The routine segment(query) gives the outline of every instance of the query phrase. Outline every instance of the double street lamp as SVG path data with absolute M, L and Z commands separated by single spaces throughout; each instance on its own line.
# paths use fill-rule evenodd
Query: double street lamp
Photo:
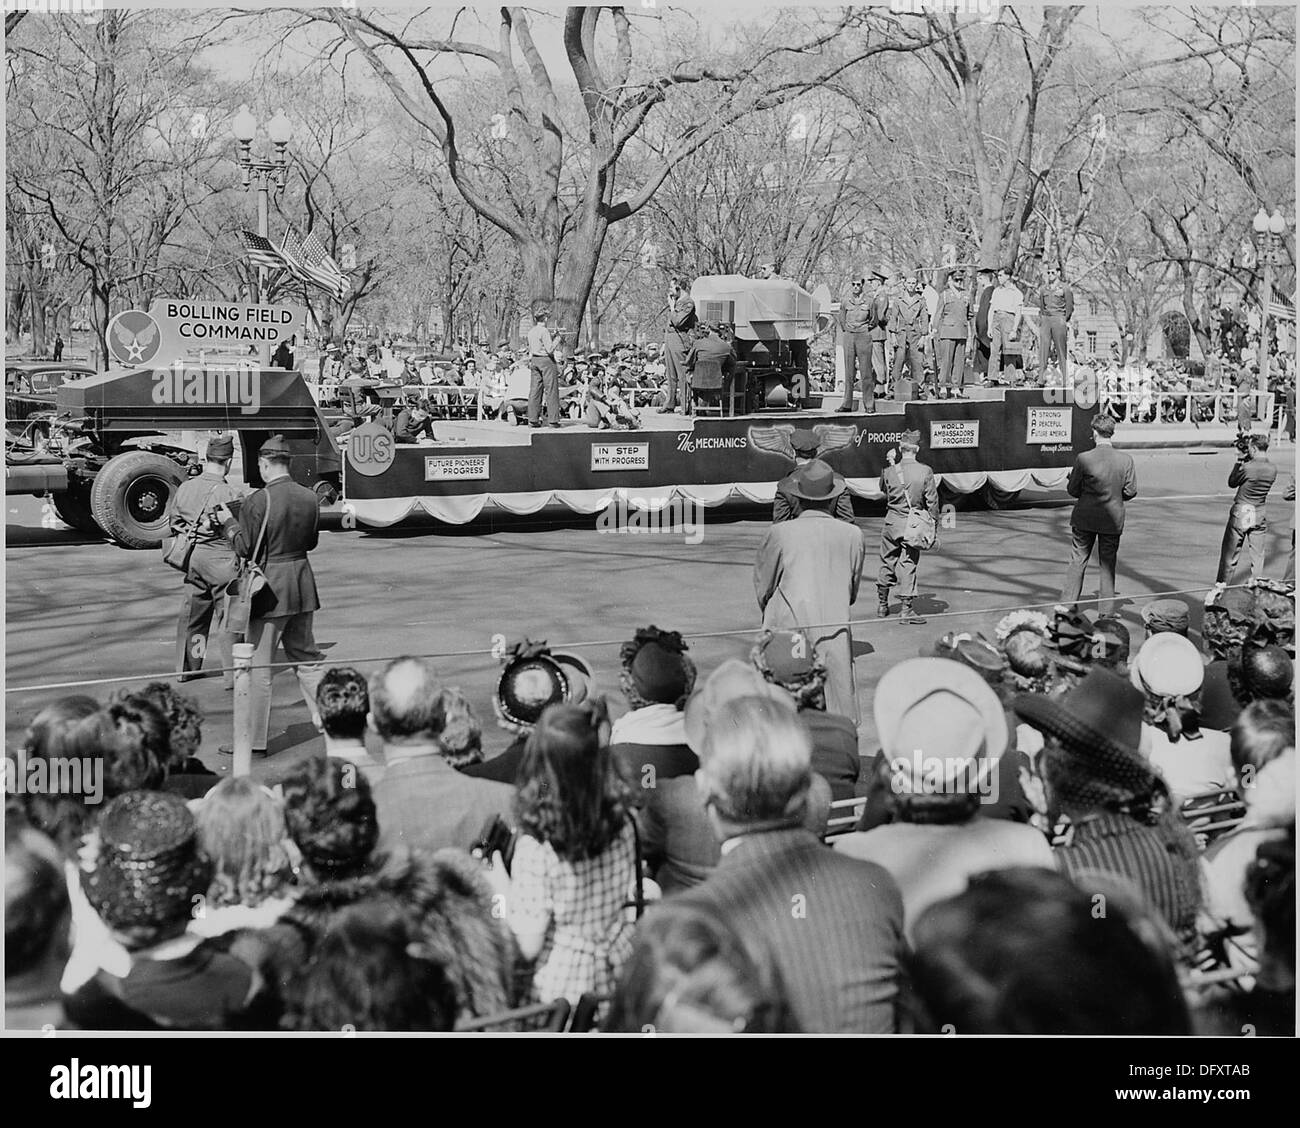
M 273 144 L 274 155 L 272 160 L 255 159 L 252 154 L 252 142 L 257 132 L 258 122 L 246 104 L 242 104 L 231 124 L 231 131 L 238 144 L 238 162 L 242 172 L 242 186 L 246 191 L 255 184 L 258 194 L 258 234 L 264 238 L 269 238 L 269 195 L 273 188 L 277 193 L 287 186 L 287 146 L 292 134 L 292 125 L 281 109 L 265 124 L 266 133 Z M 266 268 L 259 265 L 257 300 L 259 304 L 265 299 Z
M 1269 345 L 1270 311 L 1273 299 L 1272 273 L 1274 264 L 1280 261 L 1283 239 L 1289 225 L 1285 218 L 1276 207 L 1270 217 L 1262 206 L 1253 219 L 1253 227 L 1258 248 L 1259 259 L 1263 266 L 1263 294 L 1261 302 L 1261 313 L 1258 392 L 1267 392 L 1269 385 Z

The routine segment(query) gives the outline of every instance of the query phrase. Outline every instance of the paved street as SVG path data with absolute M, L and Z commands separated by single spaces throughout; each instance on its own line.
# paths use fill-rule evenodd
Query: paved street
M 492 754 L 508 742 L 494 721 L 490 702 L 497 664 L 488 653 L 494 636 L 546 638 L 555 646 L 578 643 L 618 707 L 618 645 L 640 624 L 677 628 L 692 636 L 692 654 L 705 670 L 727 656 L 746 656 L 754 635 L 728 635 L 758 625 L 751 574 L 755 550 L 768 525 L 766 514 L 754 510 L 708 513 L 702 543 L 685 545 L 683 535 L 598 535 L 594 518 L 558 517 L 550 523 L 485 521 L 461 529 L 429 525 L 376 531 L 344 530 L 332 515 L 312 560 L 325 608 L 317 615 L 317 637 L 332 660 L 340 662 L 408 653 L 433 654 L 447 682 L 463 687 L 484 723 L 484 745 Z M 6 723 L 10 742 L 43 704 L 67 691 L 22 693 L 23 685 L 170 672 L 181 583 L 155 552 L 131 552 L 66 531 L 42 529 L 39 499 L 11 496 L 7 506 Z M 952 628 L 988 631 L 1006 610 L 1054 601 L 1068 553 L 1068 501 L 1063 493 L 1024 495 L 1011 510 L 960 509 L 939 548 L 922 559 L 920 611 L 930 617 L 925 627 L 874 621 L 878 504 L 858 509 L 869 541 L 868 567 L 858 605 L 866 623 L 856 628 L 858 685 L 864 718 L 881 671 Z M 1139 637 L 1137 611 L 1150 592 L 1207 587 L 1212 581 L 1230 493 L 1225 486 L 1232 451 L 1198 455 L 1183 451 L 1137 451 L 1140 497 L 1132 504 L 1119 558 L 1122 612 Z M 276 677 L 271 757 L 254 765 L 256 775 L 273 779 L 295 760 L 319 747 L 291 674 Z M 188 685 L 207 712 L 205 758 L 228 771 L 215 749 L 230 738 L 230 697 L 215 678 Z M 1272 452 L 1281 472 L 1270 509 L 1269 575 L 1282 574 L 1293 520 L 1280 496 L 1295 459 L 1291 446 Z M 874 748 L 869 719 L 862 732 L 862 749 Z M 1095 595 L 1096 568 L 1089 571 L 1085 596 Z

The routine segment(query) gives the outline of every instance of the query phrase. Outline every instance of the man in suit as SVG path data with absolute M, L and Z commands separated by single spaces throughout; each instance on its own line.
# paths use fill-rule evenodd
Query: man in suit
M 679 397 L 683 414 L 691 414 L 690 376 L 687 361 L 692 342 L 692 332 L 697 322 L 695 307 L 689 293 L 690 282 L 682 277 L 673 277 L 668 292 L 668 322 L 664 345 L 665 374 L 667 383 L 667 400 L 660 413 L 676 412 Z
M 243 502 L 237 520 L 224 505 L 219 511 L 227 537 L 239 556 L 261 565 L 267 582 L 254 596 L 246 641 L 254 647 L 251 693 L 253 754 L 267 755 L 271 703 L 272 664 L 280 644 L 295 671 L 314 724 L 319 724 L 314 694 L 324 671 L 319 664 L 322 656 L 313 635 L 313 617 L 320 604 L 308 553 L 318 545 L 319 500 L 314 492 L 291 479 L 291 450 L 282 435 L 271 436 L 258 451 L 258 470 L 266 485 Z
M 865 556 L 862 533 L 856 525 L 834 520 L 832 510 L 847 485 L 825 462 L 815 460 L 794 471 L 789 489 L 803 506 L 796 519 L 774 524 L 758 549 L 754 578 L 756 593 L 765 629 L 806 628 L 827 671 L 826 709 L 859 720 L 854 682 L 849 608 L 856 600 Z
M 182 682 L 201 677 L 214 612 L 236 574 L 236 558 L 217 516 L 218 507 L 238 497 L 238 491 L 226 481 L 233 452 L 233 436 L 225 434 L 211 438 L 205 451 L 203 473 L 182 483 L 173 502 L 170 520 L 171 536 L 184 537 L 194 533 L 194 543 L 185 577 L 189 590 L 178 621 L 177 638 L 178 662 Z M 220 629 L 218 636 L 221 665 L 228 669 L 232 666 L 231 635 Z M 229 683 L 234 675 L 226 674 L 223 678 Z
M 798 469 L 816 460 L 821 441 L 814 432 L 796 429 L 790 440 L 795 460 L 795 471 L 778 482 L 774 499 L 773 524 L 796 518 L 802 509 L 800 498 L 793 492 L 794 476 Z M 836 500 L 832 513 L 837 518 L 856 525 L 851 499 L 846 489 Z
M 881 484 L 886 496 L 887 510 L 882 527 L 880 550 L 881 565 L 878 577 L 878 617 L 890 615 L 889 594 L 892 587 L 899 586 L 902 608 L 900 622 L 911 625 L 923 624 L 925 620 L 914 613 L 913 604 L 917 591 L 917 577 L 921 549 L 904 543 L 902 539 L 912 508 L 926 512 L 937 525 L 939 513 L 937 486 L 932 468 L 917 459 L 921 438 L 920 431 L 908 431 L 899 444 L 900 458 L 895 462 L 890 451 L 890 463 L 882 474 Z
M 1061 280 L 1059 270 L 1055 264 L 1050 263 L 1046 266 L 1044 282 L 1039 292 L 1039 383 L 1045 385 L 1049 353 L 1054 347 L 1062 378 L 1062 386 L 1068 386 L 1068 349 L 1067 345 L 1068 327 L 1073 314 L 1074 300 L 1072 289 Z
M 1125 521 L 1125 503 L 1136 496 L 1137 488 L 1134 461 L 1128 454 L 1115 450 L 1112 443 L 1116 423 L 1109 415 L 1099 412 L 1092 419 L 1095 448 L 1078 454 L 1067 484 L 1068 494 L 1077 499 L 1071 520 L 1072 536 L 1072 555 L 1061 594 L 1061 602 L 1072 606 L 1081 598 L 1084 573 L 1096 542 L 1101 573 L 1099 613 L 1106 614 L 1113 610 L 1117 553 Z
M 420 659 L 407 657 L 393 660 L 370 683 L 370 725 L 383 742 L 384 776 L 373 789 L 380 830 L 379 850 L 386 853 L 400 846 L 431 851 L 446 847 L 468 850 L 494 814 L 510 823 L 514 788 L 508 784 L 465 776 L 445 760 L 439 737 L 447 723 L 442 688 L 433 670 Z
M 1267 525 L 1265 507 L 1266 499 L 1277 477 L 1277 467 L 1268 459 L 1269 437 L 1264 431 L 1250 434 L 1244 450 L 1239 450 L 1238 457 L 1229 475 L 1228 486 L 1237 490 L 1223 538 L 1215 587 L 1224 588 L 1234 573 L 1243 545 L 1249 550 L 1251 580 L 1264 579 Z
M 919 275 L 913 275 L 903 291 L 896 297 L 891 306 L 889 327 L 894 336 L 895 348 L 890 378 L 896 397 L 905 357 L 909 365 L 913 386 L 913 397 L 920 398 L 924 385 L 923 363 L 924 341 L 928 333 L 929 315 L 921 291 L 922 287 Z
M 729 394 L 735 368 L 735 355 L 731 341 L 724 338 L 725 327 L 715 322 L 700 326 L 688 352 L 685 363 L 691 385 L 692 401 L 696 395 L 696 384 L 704 395 L 719 397 L 724 413 L 729 413 Z
M 949 274 L 946 287 L 939 296 L 932 325 L 932 331 L 936 344 L 939 393 L 939 398 L 961 398 L 964 379 L 966 345 L 970 329 L 970 304 L 964 290 L 965 276 L 958 270 L 952 270 Z
M 719 707 L 704 739 L 697 778 L 715 834 L 722 844 L 718 867 L 704 883 L 680 897 L 714 913 L 768 957 L 780 978 L 795 1027 L 806 1033 L 888 1033 L 898 1031 L 901 963 L 905 950 L 902 900 L 896 883 L 881 866 L 832 852 L 801 824 L 812 779 L 810 738 L 790 703 L 765 697 L 742 697 Z
M 533 311 L 534 324 L 527 334 L 528 360 L 530 379 L 527 412 L 528 425 L 533 428 L 542 428 L 543 400 L 545 404 L 546 426 L 561 427 L 561 412 L 559 396 L 559 372 L 555 353 L 559 344 L 545 323 L 550 313 L 549 307 L 539 304 Z
M 837 411 L 850 412 L 855 409 L 854 388 L 861 368 L 862 410 L 866 412 L 874 409 L 874 380 L 872 366 L 872 314 L 873 298 L 865 292 L 865 277 L 861 276 L 852 279 L 849 293 L 842 298 L 837 319 L 845 367 L 845 390 L 842 402 Z
M 974 326 L 974 338 L 975 348 L 974 369 L 980 385 L 987 385 L 989 378 L 989 369 L 991 346 L 990 308 L 996 276 L 993 271 L 986 269 L 978 271 L 977 280 Z

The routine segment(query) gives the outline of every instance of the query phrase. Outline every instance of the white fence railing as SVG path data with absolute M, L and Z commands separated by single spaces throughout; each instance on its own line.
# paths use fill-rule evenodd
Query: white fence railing
M 1245 411 L 1269 428 L 1281 423 L 1275 416 L 1274 395 L 1267 392 L 1148 391 L 1144 390 L 1113 391 L 1101 389 L 1101 406 L 1120 422 L 1142 425 L 1235 425 Z

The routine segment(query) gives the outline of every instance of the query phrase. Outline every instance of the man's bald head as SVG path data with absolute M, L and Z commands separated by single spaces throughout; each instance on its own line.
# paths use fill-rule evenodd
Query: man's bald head
M 442 686 L 434 670 L 419 658 L 404 657 L 394 660 L 372 679 L 369 687 L 371 720 L 376 731 L 385 742 L 436 739 L 445 727 L 445 714 L 442 697 Z

